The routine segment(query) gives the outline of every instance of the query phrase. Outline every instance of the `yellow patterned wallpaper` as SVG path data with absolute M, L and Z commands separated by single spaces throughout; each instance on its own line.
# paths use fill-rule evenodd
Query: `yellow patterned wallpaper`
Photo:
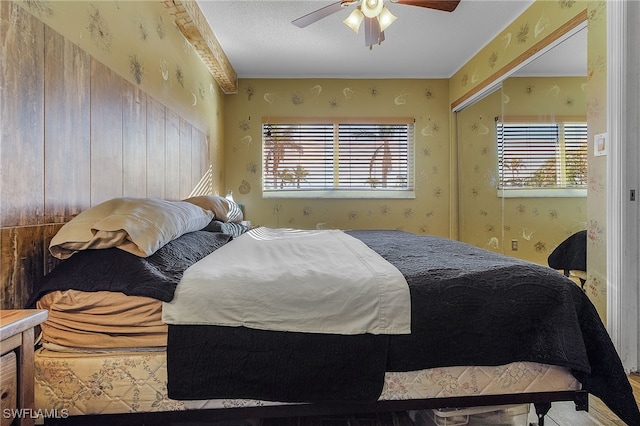
M 606 309 L 607 305 L 606 294 L 607 257 L 606 244 L 606 156 L 594 156 L 592 143 L 589 148 L 588 188 L 587 213 L 588 219 L 588 278 L 586 287 L 587 293 L 597 308 L 602 318 L 606 321 Z M 587 110 L 589 141 L 593 140 L 594 135 L 607 131 L 606 111 L 607 89 L 606 1 L 593 1 L 588 3 L 588 69 Z
M 450 215 L 449 163 L 450 147 L 448 81 L 443 79 L 425 80 L 356 80 L 320 79 L 240 79 L 238 95 L 227 95 L 225 103 L 225 148 L 227 189 L 233 190 L 235 200 L 243 205 L 247 219 L 258 225 L 312 229 L 318 227 L 349 229 L 376 228 L 401 229 L 413 232 L 448 236 Z M 415 167 L 416 199 L 263 199 L 261 191 L 261 121 L 272 117 L 410 117 L 415 119 Z

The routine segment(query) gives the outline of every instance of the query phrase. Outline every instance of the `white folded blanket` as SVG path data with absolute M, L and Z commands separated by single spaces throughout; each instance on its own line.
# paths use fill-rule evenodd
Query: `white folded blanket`
M 260 227 L 241 235 L 196 263 L 186 270 L 172 301 L 163 304 L 163 321 L 168 324 L 239 326 L 265 330 L 341 334 L 410 334 L 411 306 L 409 288 L 400 271 L 359 240 L 339 230 L 313 230 L 275 229 Z

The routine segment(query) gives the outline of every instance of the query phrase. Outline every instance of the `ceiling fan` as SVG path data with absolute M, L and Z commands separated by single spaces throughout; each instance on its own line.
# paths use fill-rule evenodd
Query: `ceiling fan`
M 316 10 L 292 21 L 294 25 L 303 28 L 326 17 L 346 8 L 354 4 L 360 3 L 349 16 L 343 22 L 354 31 L 358 32 L 361 24 L 364 20 L 365 26 L 365 44 L 371 49 L 374 44 L 380 44 L 384 39 L 384 31 L 396 18 L 384 4 L 384 0 L 341 0 Z M 392 3 L 414 6 L 443 11 L 450 12 L 454 11 L 461 0 L 388 0 Z

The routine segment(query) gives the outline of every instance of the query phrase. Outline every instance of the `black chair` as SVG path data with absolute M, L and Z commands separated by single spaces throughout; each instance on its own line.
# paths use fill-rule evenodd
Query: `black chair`
M 565 276 L 570 276 L 570 270 L 587 272 L 587 231 L 583 230 L 572 235 L 558 245 L 548 257 L 548 264 L 551 268 L 564 271 Z M 582 289 L 584 289 L 585 279 L 579 277 Z

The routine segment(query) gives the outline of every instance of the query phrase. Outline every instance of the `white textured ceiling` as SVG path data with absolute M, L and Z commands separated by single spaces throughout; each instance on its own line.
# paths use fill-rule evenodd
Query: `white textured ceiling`
M 363 33 L 356 34 L 342 23 L 354 6 L 338 12 L 304 28 L 295 27 L 290 21 L 336 1 L 226 0 L 198 0 L 199 5 L 226 55 L 240 78 L 448 78 L 528 7 L 534 0 L 462 0 L 454 12 L 446 12 L 386 2 L 387 6 L 398 18 L 385 32 L 386 41 L 370 50 L 365 46 Z M 565 53 L 563 64 L 568 67 L 569 62 Z

